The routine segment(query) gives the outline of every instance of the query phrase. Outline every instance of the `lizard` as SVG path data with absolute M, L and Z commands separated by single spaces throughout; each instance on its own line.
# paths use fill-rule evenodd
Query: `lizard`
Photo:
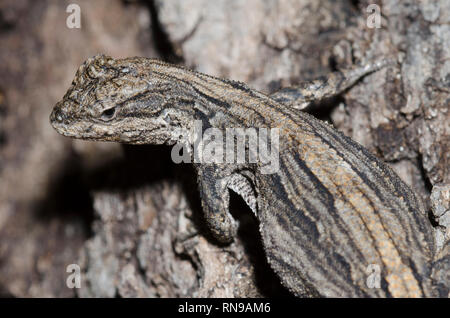
M 311 103 L 339 94 L 353 85 L 362 77 L 389 65 L 389 59 L 353 68 L 268 95 L 253 89 L 244 83 L 215 77 L 155 59 L 140 57 L 117 59 L 104 55 L 97 55 L 87 60 L 80 66 L 70 87 L 62 99 L 54 107 L 50 116 L 50 123 L 57 132 L 65 136 L 82 139 L 137 144 L 173 145 L 179 142 L 179 129 L 192 130 L 195 121 L 202 121 L 203 129 L 214 128 L 222 130 L 232 127 L 278 128 L 279 132 L 279 168 L 275 173 L 262 174 L 261 163 L 194 163 L 205 220 L 215 238 L 221 243 L 231 243 L 236 235 L 238 225 L 229 211 L 230 190 L 240 194 L 257 217 L 266 258 L 284 286 L 298 297 L 422 297 L 437 296 L 430 277 L 432 263 L 435 252 L 432 228 L 421 202 L 410 188 L 384 163 L 362 146 L 328 124 L 300 110 Z M 368 268 L 379 269 L 379 286 L 369 287 Z

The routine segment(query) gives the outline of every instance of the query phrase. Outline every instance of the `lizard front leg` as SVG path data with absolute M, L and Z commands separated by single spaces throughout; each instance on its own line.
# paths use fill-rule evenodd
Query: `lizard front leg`
M 205 218 L 215 238 L 224 243 L 232 242 L 236 236 L 238 224 L 229 211 L 229 203 L 230 197 L 229 190 L 232 190 L 242 197 L 249 207 L 256 215 L 257 211 L 257 202 L 255 190 L 248 177 L 239 172 L 233 171 L 231 166 L 207 165 L 197 165 L 199 189 Z
M 357 66 L 348 70 L 345 70 L 331 73 L 327 76 L 308 82 L 304 82 L 296 86 L 284 88 L 270 95 L 271 98 L 292 108 L 299 110 L 305 109 L 310 104 L 315 101 L 320 101 L 340 94 L 355 84 L 359 79 L 384 67 L 395 63 L 395 60 L 391 58 L 384 58 L 373 63 L 369 63 L 361 66 Z

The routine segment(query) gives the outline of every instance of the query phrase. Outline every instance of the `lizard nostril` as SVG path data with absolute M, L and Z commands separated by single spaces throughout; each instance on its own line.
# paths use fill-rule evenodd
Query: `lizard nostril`
M 63 122 L 64 118 L 64 117 L 59 109 L 55 109 L 52 114 L 52 121 L 55 121 L 60 123 Z

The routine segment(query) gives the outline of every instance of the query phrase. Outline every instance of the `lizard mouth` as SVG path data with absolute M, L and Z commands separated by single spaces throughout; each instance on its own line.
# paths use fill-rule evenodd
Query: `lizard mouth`
M 108 125 L 83 121 L 64 121 L 56 120 L 57 113 L 53 112 L 50 117 L 50 122 L 53 128 L 60 134 L 67 137 L 85 140 L 105 141 L 110 142 L 116 142 L 134 144 L 144 144 L 148 140 L 144 137 L 151 134 L 152 140 L 155 144 L 165 144 L 169 142 L 170 136 L 167 131 L 158 127 L 147 128 L 146 130 L 129 130 L 123 129 L 119 134 L 116 129 Z
M 132 122 L 129 118 L 123 120 L 119 120 L 111 123 L 104 123 L 94 119 L 86 120 L 78 118 L 74 118 L 62 110 L 58 103 L 53 109 L 49 118 L 51 126 L 60 134 L 67 137 L 86 140 L 107 141 L 134 144 L 143 144 L 147 143 L 162 144 L 173 144 L 172 136 L 166 124 L 164 125 L 158 120 L 145 121 L 143 118 L 140 127 L 145 127 L 145 129 L 136 129 L 136 123 Z
M 67 116 L 57 107 L 55 107 L 50 115 L 50 123 L 53 128 L 60 134 L 67 137 L 86 139 L 98 139 L 96 136 L 99 136 L 98 132 L 94 132 L 93 128 L 93 124 L 82 121 L 75 121 Z M 103 135 L 105 135 L 106 130 L 104 129 Z

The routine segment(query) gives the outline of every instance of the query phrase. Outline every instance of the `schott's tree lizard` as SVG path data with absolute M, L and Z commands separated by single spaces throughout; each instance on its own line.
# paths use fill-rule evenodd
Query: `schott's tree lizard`
M 387 60 L 344 72 L 336 72 L 325 78 L 294 88 L 284 89 L 270 96 L 251 89 L 244 83 L 216 78 L 157 60 L 139 57 L 119 59 L 101 55 L 89 59 L 79 68 L 71 86 L 61 101 L 56 104 L 50 117 L 51 124 L 60 134 L 76 138 L 137 144 L 174 144 L 179 142 L 179 129 L 192 129 L 194 121 L 201 120 L 204 129 L 213 127 L 224 130 L 231 127 L 279 128 L 279 169 L 275 173 L 262 174 L 260 163 L 194 164 L 198 173 L 198 182 L 205 218 L 215 237 L 222 242 L 232 242 L 237 225 L 228 210 L 229 189 L 239 193 L 257 216 L 266 256 L 271 266 L 286 287 L 297 296 L 366 297 L 423 297 L 436 295 L 430 275 L 434 253 L 434 241 L 431 226 L 421 204 L 412 191 L 392 170 L 363 147 L 325 123 L 300 110 L 306 105 L 337 94 L 348 88 L 363 76 L 387 65 Z M 370 266 L 379 266 L 381 283 L 378 288 L 369 285 Z

